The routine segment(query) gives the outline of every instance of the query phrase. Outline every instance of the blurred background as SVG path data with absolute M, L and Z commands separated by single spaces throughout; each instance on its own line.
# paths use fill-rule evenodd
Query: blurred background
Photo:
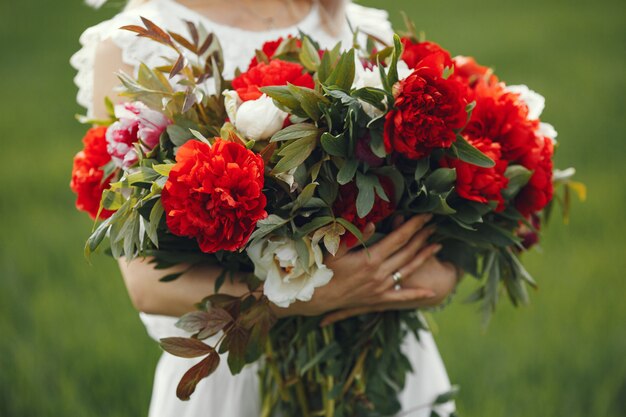
M 525 83 L 548 98 L 543 119 L 557 126 L 560 146 L 556 158 L 558 167 L 576 166 L 578 179 L 588 184 L 589 198 L 585 204 L 575 203 L 571 223 L 566 227 L 555 216 L 545 235 L 541 250 L 525 256 L 526 265 L 541 285 L 530 306 L 516 310 L 503 302 L 487 331 L 482 331 L 477 307 L 460 302 L 476 283 L 466 278 L 453 305 L 436 315 L 438 343 L 452 381 L 462 387 L 457 403 L 461 416 L 500 417 L 556 416 L 583 417 L 626 416 L 626 192 L 626 128 L 626 3 L 622 0 L 573 1 L 569 0 L 532 0 L 521 2 L 447 0 L 443 1 L 362 1 L 363 5 L 389 9 L 393 22 L 401 28 L 400 10 L 406 11 L 429 37 L 454 53 L 475 56 L 480 63 L 494 67 L 499 77 L 511 84 Z M 31 2 L 0 1 L 0 45 L 3 56 L 0 74 L 3 96 L 0 102 L 0 191 L 0 416 L 146 416 L 153 372 L 161 349 L 149 339 L 129 301 L 115 262 L 103 255 L 93 256 L 91 266 L 81 254 L 91 223 L 86 214 L 75 211 L 69 185 L 71 163 L 85 129 L 72 116 L 82 111 L 75 103 L 74 73 L 67 60 L 78 47 L 78 37 L 85 28 L 113 15 L 121 4 L 95 12 L 76 0 Z

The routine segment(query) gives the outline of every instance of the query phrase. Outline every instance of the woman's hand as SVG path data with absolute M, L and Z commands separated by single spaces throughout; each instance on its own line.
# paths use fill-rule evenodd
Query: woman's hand
M 400 292 L 409 289 L 418 289 L 432 291 L 435 295 L 428 298 L 416 298 L 412 300 L 397 302 L 385 302 L 338 310 L 327 315 L 322 321 L 323 326 L 358 315 L 389 310 L 396 310 L 413 309 L 436 306 L 444 301 L 454 289 L 458 282 L 459 273 L 455 266 L 447 262 L 442 262 L 432 255 L 428 260 L 409 276 L 403 275 Z
M 335 256 L 329 255 L 325 260 L 325 264 L 334 271 L 333 279 L 325 286 L 317 288 L 311 301 L 294 303 L 287 309 L 276 308 L 275 311 L 279 317 L 293 314 L 306 315 L 320 315 L 334 310 L 353 311 L 376 306 L 406 305 L 410 303 L 426 303 L 437 298 L 438 294 L 430 288 L 412 284 L 395 291 L 392 276 L 398 270 L 407 280 L 418 273 L 419 269 L 441 249 L 440 245 L 427 243 L 428 238 L 433 233 L 434 227 L 424 227 L 433 216 L 428 214 L 413 217 L 377 243 L 366 249 L 351 252 L 345 245 Z M 375 231 L 374 224 L 369 224 L 363 232 L 366 241 Z

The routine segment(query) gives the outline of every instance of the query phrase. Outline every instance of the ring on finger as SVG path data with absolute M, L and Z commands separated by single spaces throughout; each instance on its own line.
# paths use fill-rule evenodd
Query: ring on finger
M 402 273 L 398 270 L 392 274 L 392 279 L 394 282 L 394 288 L 395 290 L 399 290 L 401 287 L 401 285 L 400 284 L 403 278 Z

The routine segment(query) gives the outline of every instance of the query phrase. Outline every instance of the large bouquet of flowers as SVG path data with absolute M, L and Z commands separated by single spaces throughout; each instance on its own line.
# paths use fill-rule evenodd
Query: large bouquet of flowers
M 400 407 L 397 397 L 410 366 L 399 347 L 406 334 L 424 327 L 416 311 L 376 313 L 353 318 L 321 328 L 319 317 L 298 317 L 276 320 L 269 303 L 282 307 L 311 299 L 315 289 L 328 283 L 334 274 L 323 262 L 336 253 L 341 243 L 368 246 L 392 230 L 391 216 L 432 213 L 437 232 L 430 239 L 443 245 L 439 256 L 480 280 L 473 299 L 482 301 L 487 318 L 503 290 L 514 304 L 527 302 L 527 285 L 536 286 L 518 256 L 535 242 L 555 200 L 562 202 L 567 213 L 570 191 L 585 191 L 570 178 L 574 170 L 554 171 L 553 165 L 556 131 L 540 119 L 545 99 L 525 86 L 506 86 L 491 70 L 466 57 L 453 57 L 438 45 L 409 33 L 388 46 L 371 36 L 365 45 L 324 50 L 306 34 L 265 43 L 247 68 L 228 81 L 222 77 L 223 60 L 218 39 L 189 23 L 190 37 L 165 31 L 145 18 L 142 25 L 124 28 L 174 49 L 179 58 L 159 68 L 140 67 L 136 77 L 120 74 L 126 104 L 109 105 L 111 119 L 96 123 L 84 139 L 85 148 L 75 156 L 71 187 L 78 194 L 77 207 L 100 221 L 86 243 L 87 255 L 106 243 L 113 257 L 150 257 L 158 269 L 178 264 L 212 263 L 224 267 L 213 294 L 198 303 L 198 310 L 183 316 L 177 324 L 194 336 L 161 340 L 164 349 L 177 356 L 203 358 L 182 378 L 176 395 L 187 400 L 200 380 L 210 375 L 220 363 L 220 353 L 228 352 L 228 364 L 233 374 L 262 357 L 263 415 L 379 416 L 396 414 Z M 239 297 L 218 293 L 223 281 L 236 278 L 247 282 L 250 292 Z M 363 229 L 369 221 L 377 225 L 375 236 L 363 243 Z M 222 334 L 215 346 L 202 342 L 215 334 Z M 565 197 L 554 199 L 557 185 Z M 446 392 L 434 402 L 450 400 Z

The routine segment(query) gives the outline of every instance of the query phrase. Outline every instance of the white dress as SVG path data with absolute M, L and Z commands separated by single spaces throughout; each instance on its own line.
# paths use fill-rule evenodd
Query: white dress
M 163 27 L 183 34 L 187 33 L 183 21 L 188 20 L 200 24 L 218 36 L 224 50 L 226 76 L 232 75 L 237 67 L 245 69 L 255 50 L 266 41 L 290 34 L 295 35 L 301 30 L 311 35 L 324 47 L 331 47 L 341 40 L 349 47 L 353 38 L 347 23 L 338 37 L 329 36 L 322 28 L 318 6 L 314 5 L 307 17 L 293 27 L 269 30 L 260 32 L 243 30 L 218 24 L 172 0 L 153 0 L 143 5 L 123 12 L 114 17 L 86 30 L 80 38 L 81 48 L 71 59 L 71 63 L 78 71 L 75 81 L 79 89 L 77 101 L 91 113 L 93 90 L 93 66 L 96 47 L 101 40 L 110 39 L 121 49 L 123 62 L 136 68 L 141 61 L 151 67 L 163 64 L 163 56 L 170 56 L 170 51 L 151 41 L 137 37 L 130 32 L 119 30 L 122 25 L 137 24 L 141 15 Z M 257 368 L 254 364 L 247 367 L 237 376 L 230 375 L 225 359 L 211 377 L 201 381 L 190 401 L 184 402 L 178 400 L 175 394 L 176 386 L 181 377 L 197 360 L 178 358 L 164 352 L 156 368 L 149 417 L 259 417 L 260 399 L 258 394 Z M 428 417 L 432 409 L 423 406 L 431 403 L 436 396 L 450 389 L 450 382 L 431 334 L 423 330 L 418 343 L 412 335 L 406 338 L 404 349 L 412 364 L 415 373 L 408 376 L 405 388 L 400 398 L 407 417 Z M 349 3 L 347 13 L 351 26 L 390 40 L 392 33 L 387 12 Z M 156 315 L 140 314 L 150 336 L 157 341 L 162 337 L 187 336 L 183 331 L 175 327 L 176 318 Z M 436 408 L 440 415 L 446 416 L 454 410 L 455 405 L 451 402 Z

